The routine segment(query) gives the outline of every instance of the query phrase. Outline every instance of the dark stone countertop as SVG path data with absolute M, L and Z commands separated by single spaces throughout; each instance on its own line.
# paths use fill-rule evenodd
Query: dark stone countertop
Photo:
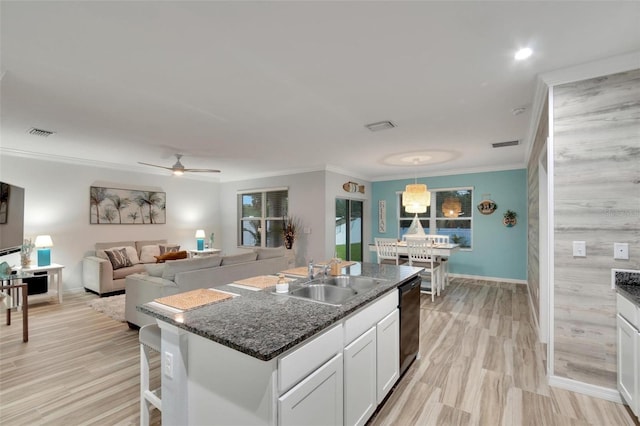
M 640 307 L 640 271 L 634 272 L 625 272 L 615 271 L 615 282 L 617 291 L 631 301 L 637 306 Z
M 311 337 L 381 296 L 395 290 L 399 285 L 418 274 L 422 268 L 364 263 L 345 268 L 347 275 L 359 275 L 387 280 L 372 289 L 363 292 L 342 306 L 333 306 L 273 293 L 273 287 L 258 291 L 248 290 L 228 285 L 214 287 L 241 296 L 180 313 L 175 313 L 162 309 L 156 304 L 147 304 L 136 306 L 139 311 L 188 331 L 264 361 L 270 360 Z M 302 279 L 290 284 L 290 288 L 294 288 L 307 279 Z

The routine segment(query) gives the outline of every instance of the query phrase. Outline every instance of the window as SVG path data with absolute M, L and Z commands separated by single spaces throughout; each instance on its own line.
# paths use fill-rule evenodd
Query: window
M 276 189 L 274 190 L 259 190 L 248 192 L 238 193 L 238 205 L 239 227 L 238 245 L 252 247 L 278 247 L 283 245 L 283 218 L 288 214 L 288 189 Z
M 450 189 L 431 190 L 431 204 L 425 213 L 418 214 L 418 218 L 426 234 L 449 235 L 450 241 L 459 244 L 462 249 L 472 249 L 472 218 L 473 214 L 472 201 L 473 188 L 454 188 Z M 398 192 L 399 216 L 399 234 L 400 239 L 407 232 L 416 214 L 407 213 L 402 205 L 402 192 Z

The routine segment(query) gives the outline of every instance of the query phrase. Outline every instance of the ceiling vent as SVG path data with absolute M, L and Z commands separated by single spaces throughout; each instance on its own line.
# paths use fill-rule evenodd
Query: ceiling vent
M 512 141 L 508 141 L 504 142 L 494 143 L 492 145 L 493 148 L 500 148 L 519 145 L 519 140 L 514 140 Z
M 396 125 L 390 121 L 382 121 L 373 123 L 371 123 L 364 126 L 370 130 L 370 131 L 375 132 L 396 127 Z
M 47 137 L 54 134 L 55 132 L 48 131 L 46 130 L 35 128 L 31 128 L 26 132 L 29 134 L 42 137 Z

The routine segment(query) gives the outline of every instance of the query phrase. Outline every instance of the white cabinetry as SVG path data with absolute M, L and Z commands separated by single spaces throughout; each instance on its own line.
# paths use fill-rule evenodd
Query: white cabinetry
M 376 330 L 377 334 L 376 338 L 377 352 L 377 404 L 381 403 L 399 378 L 399 311 L 396 309 L 390 314 L 377 324 Z
M 342 355 L 338 354 L 278 399 L 278 422 L 279 426 L 318 425 L 336 425 L 341 424 L 343 416 L 343 366 Z
M 344 391 L 345 395 L 344 420 L 344 425 L 363 425 L 375 411 L 377 405 L 376 398 L 376 362 L 377 358 L 376 333 L 376 327 L 372 327 L 344 349 Z
M 344 424 L 348 426 L 365 424 L 374 412 L 377 406 L 386 396 L 396 382 L 399 375 L 399 334 L 398 293 L 394 291 L 345 320 L 345 329 L 344 372 L 345 378 L 344 401 L 345 413 Z
M 635 414 L 640 417 L 640 308 L 636 307 L 633 303 L 619 294 L 617 296 L 617 330 L 618 372 L 617 376 L 618 380 L 618 389 L 624 399 Z

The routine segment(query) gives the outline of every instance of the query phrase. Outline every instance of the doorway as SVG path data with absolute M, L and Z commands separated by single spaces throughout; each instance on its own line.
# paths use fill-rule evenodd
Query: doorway
M 361 262 L 363 258 L 363 249 L 362 245 L 363 237 L 363 201 L 336 198 L 335 215 L 336 219 L 335 226 L 335 250 L 336 257 L 345 260 L 357 261 Z

